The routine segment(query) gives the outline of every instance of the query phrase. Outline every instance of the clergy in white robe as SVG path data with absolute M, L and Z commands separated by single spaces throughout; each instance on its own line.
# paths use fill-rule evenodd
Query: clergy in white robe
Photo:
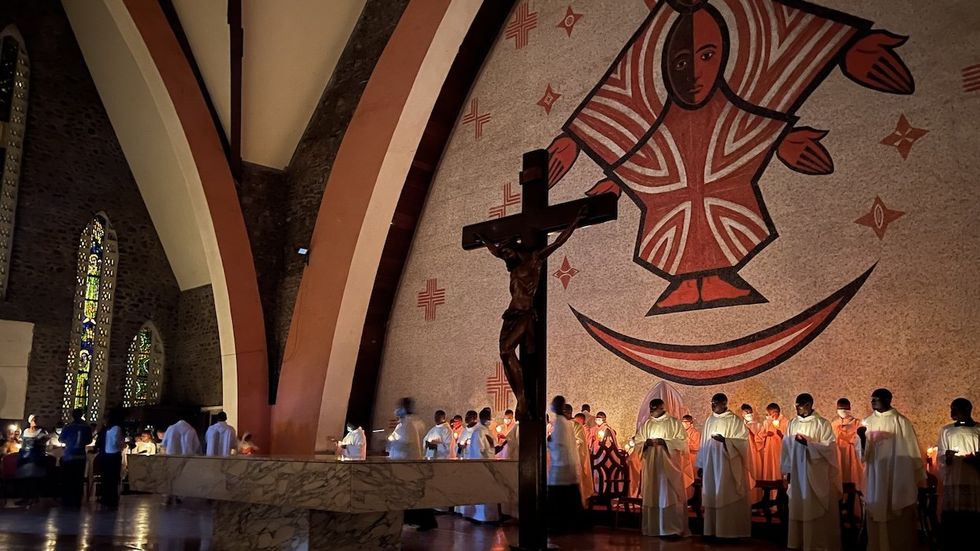
M 568 420 L 564 415 L 565 407 L 565 398 L 559 395 L 552 400 L 552 408 L 553 416 L 551 420 L 552 428 L 548 440 L 549 465 L 548 470 L 548 504 L 549 530 L 556 532 L 566 531 L 575 527 L 580 520 L 582 508 L 579 486 L 580 461 L 574 434 L 573 422 Z
M 427 432 L 424 438 L 427 459 L 446 459 L 450 458 L 450 448 L 453 443 L 453 432 L 446 420 L 446 413 L 442 410 L 436 410 L 434 417 L 435 425 Z
M 958 398 L 951 403 L 951 417 L 955 422 L 945 426 L 941 429 L 937 450 L 937 456 L 943 483 L 942 508 L 942 527 L 943 549 L 955 549 L 957 544 L 976 540 L 975 530 L 980 523 L 980 426 L 972 417 L 972 403 L 964 398 Z
M 791 549 L 818 550 L 837 550 L 841 547 L 839 505 L 842 489 L 835 436 L 831 423 L 813 410 L 813 397 L 808 394 L 800 394 L 796 400 L 797 417 L 789 422 L 782 442 L 781 465 L 782 473 L 790 478 L 787 491 L 789 525 L 787 546 Z
M 362 427 L 352 422 L 346 424 L 347 433 L 344 437 L 338 444 L 340 451 L 340 456 L 346 459 L 359 460 L 366 459 L 366 438 Z
M 493 459 L 495 455 L 494 438 L 489 427 L 492 419 L 492 414 L 490 408 L 484 408 L 479 415 L 479 423 L 473 427 L 467 450 L 466 459 Z M 478 504 L 469 509 L 467 516 L 473 520 L 481 522 L 496 522 L 500 520 L 498 503 L 491 504 Z
M 396 409 L 395 413 L 399 420 L 394 430 L 388 438 L 389 458 L 396 459 L 419 460 L 423 458 L 423 436 L 426 432 L 424 423 L 407 408 L 403 406 Z
M 229 456 L 235 453 L 237 450 L 238 441 L 236 432 L 234 428 L 227 424 L 227 417 L 226 413 L 222 411 L 215 416 L 216 422 L 209 427 L 205 434 L 205 452 L 207 456 Z
M 642 533 L 647 536 L 688 535 L 687 501 L 685 480 L 690 481 L 685 475 L 685 458 L 688 454 L 687 435 L 681 422 L 667 414 L 662 398 L 650 401 L 650 415 L 633 439 L 637 443 L 633 453 L 640 453 L 643 463 L 643 473 L 641 487 L 642 504 L 641 521 Z
M 751 518 L 749 498 L 750 483 L 748 467 L 749 433 L 744 421 L 729 410 L 727 396 L 719 393 L 713 396 L 711 402 L 712 414 L 705 422 L 696 466 L 703 471 L 702 501 L 704 508 L 704 535 L 725 538 L 749 537 L 751 533 Z
M 588 443 L 587 430 L 585 426 L 585 414 L 579 413 L 572 419 L 573 423 L 572 425 L 580 466 L 579 479 L 580 496 L 583 507 L 587 507 L 589 498 L 594 494 L 594 481 L 590 449 Z M 566 414 L 571 415 L 571 406 L 566 405 Z
M 916 543 L 918 486 L 925 484 L 926 476 L 923 458 L 912 423 L 904 416 L 891 407 L 892 395 L 886 388 L 873 391 L 871 403 L 874 413 L 865 419 L 858 431 L 860 457 L 865 466 L 864 512 L 868 529 L 868 551 L 899 551 L 915 549 Z
M 201 444 L 198 435 L 193 427 L 188 423 L 181 419 L 169 427 L 166 431 L 162 442 L 163 450 L 166 455 L 199 455 L 201 452 Z

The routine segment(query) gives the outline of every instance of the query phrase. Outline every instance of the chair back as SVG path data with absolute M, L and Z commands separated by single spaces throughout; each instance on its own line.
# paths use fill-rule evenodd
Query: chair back
M 613 445 L 611 441 L 607 440 L 600 443 L 591 457 L 596 491 L 598 497 L 602 500 L 627 496 L 629 487 L 629 471 L 627 454 Z

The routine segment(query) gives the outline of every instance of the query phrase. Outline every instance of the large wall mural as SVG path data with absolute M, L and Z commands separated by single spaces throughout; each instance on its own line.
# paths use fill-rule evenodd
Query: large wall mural
M 885 31 L 872 31 L 872 22 L 803 2 L 766 0 L 663 0 L 652 3 L 651 12 L 596 86 L 563 126 L 563 132 L 551 145 L 550 183 L 558 183 L 582 152 L 602 168 L 605 177 L 586 193 L 625 193 L 642 212 L 633 261 L 670 282 L 647 315 L 766 302 L 765 298 L 738 275 L 738 271 L 778 235 L 757 182 L 775 154 L 788 168 L 809 176 L 833 173 L 833 158 L 820 141 L 828 132 L 797 125 L 796 111 L 833 68 L 838 67 L 852 80 L 870 89 L 897 94 L 912 94 L 915 84 L 909 71 L 894 49 L 907 39 Z M 687 346 L 645 341 L 621 335 L 576 312 L 589 334 L 624 360 L 665 379 L 690 384 L 715 384 L 755 375 L 792 356 L 817 335 L 858 290 L 870 271 L 795 318 L 727 343 Z M 707 369 L 698 369 L 709 360 L 722 363 Z
M 412 387 L 421 408 L 454 411 L 511 404 L 508 390 L 497 384 L 496 321 L 507 300 L 506 283 L 490 255 L 465 255 L 457 241 L 461 226 L 519 210 L 521 189 L 515 179 L 524 150 L 548 147 L 552 203 L 605 192 L 620 196 L 620 220 L 576 233 L 552 264 L 549 298 L 549 390 L 605 410 L 614 424 L 632 426 L 640 403 L 657 383 L 671 384 L 693 414 L 704 416 L 710 394 L 724 390 L 737 402 L 790 404 L 797 392 L 815 392 L 825 413 L 841 395 L 863 405 L 873 387 L 888 386 L 910 407 L 930 440 L 954 394 L 980 399 L 973 371 L 980 357 L 969 335 L 980 330 L 980 293 L 961 261 L 980 254 L 980 232 L 974 222 L 980 198 L 980 161 L 968 145 L 976 140 L 980 91 L 980 16 L 967 0 L 936 6 L 909 0 L 819 0 L 522 0 L 517 4 L 472 89 L 437 171 L 402 279 L 390 322 L 375 417 L 385 420 L 395 398 Z M 439 311 L 421 297 L 438 280 Z

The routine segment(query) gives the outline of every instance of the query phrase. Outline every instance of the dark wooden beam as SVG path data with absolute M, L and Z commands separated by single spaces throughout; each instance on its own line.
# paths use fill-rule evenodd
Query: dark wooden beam
M 230 60 L 230 143 L 229 164 L 236 181 L 240 181 L 242 168 L 241 134 L 242 122 L 242 95 L 243 42 L 242 5 L 241 0 L 228 0 L 228 13 Z

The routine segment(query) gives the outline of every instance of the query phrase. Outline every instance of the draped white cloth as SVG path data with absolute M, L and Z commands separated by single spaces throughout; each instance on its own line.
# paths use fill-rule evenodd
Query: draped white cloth
M 575 485 L 579 484 L 580 461 L 578 455 L 572 422 L 561 415 L 555 415 L 552 421 L 552 431 L 548 446 L 550 465 L 548 475 L 548 485 L 556 486 L 563 485 Z
M 915 548 L 915 509 L 918 497 L 918 487 L 925 483 L 926 477 L 923 458 L 912 423 L 894 408 L 882 413 L 876 411 L 862 422 L 867 428 L 865 445 L 858 443 L 858 451 L 865 466 L 865 513 L 868 517 L 869 551 L 896 551 Z
M 689 457 L 688 436 L 682 424 L 675 418 L 665 414 L 660 417 L 649 417 L 634 437 L 635 444 L 634 453 L 640 453 L 643 463 L 641 487 L 642 505 L 642 534 L 649 536 L 688 535 L 688 526 L 686 499 L 686 489 L 691 479 L 685 476 L 686 457 Z M 663 439 L 667 447 L 656 445 L 645 447 L 645 441 Z
M 950 424 L 942 428 L 938 444 L 937 457 L 943 482 L 943 511 L 969 512 L 980 512 L 980 469 L 975 465 L 966 464 L 967 456 L 980 454 L 980 423 L 970 426 Z M 951 465 L 946 464 L 945 456 L 947 451 L 955 451 L 956 455 Z
M 164 453 L 168 455 L 199 455 L 201 452 L 201 445 L 199 437 L 195 430 L 190 424 L 183 420 L 179 420 L 165 431 L 164 437 L 162 442 Z
M 426 432 L 424 424 L 417 416 L 409 414 L 403 417 L 389 437 L 389 459 L 419 460 L 423 458 L 423 448 L 422 444 L 423 436 Z
M 748 468 L 749 434 L 744 421 L 729 411 L 719 414 L 712 414 L 706 421 L 697 460 L 697 467 L 702 469 L 704 517 L 704 535 L 730 538 L 751 536 L 751 522 L 749 496 L 750 484 Z M 724 443 L 714 440 L 712 435 L 719 435 L 727 439 Z
M 423 440 L 427 443 L 435 444 L 437 448 L 433 449 L 426 446 L 426 458 L 431 459 L 446 459 L 450 458 L 450 447 L 453 441 L 452 428 L 446 422 L 433 426 L 426 434 Z
M 224 421 L 218 421 L 210 426 L 205 433 L 205 452 L 207 456 L 230 456 L 237 449 L 238 441 L 235 429 Z
M 348 432 L 340 442 L 342 449 L 342 456 L 350 459 L 356 459 L 361 460 L 366 458 L 366 440 L 364 430 L 360 427 Z
M 787 490 L 789 505 L 788 547 L 792 549 L 821 550 L 835 550 L 840 548 L 839 503 L 842 493 L 842 486 L 835 435 L 830 422 L 815 412 L 807 417 L 797 417 L 790 421 L 782 441 L 781 473 L 790 475 L 790 482 Z M 803 445 L 794 438 L 799 434 L 806 438 L 807 444 Z
M 491 431 L 486 425 L 478 424 L 473 428 L 466 450 L 465 459 L 493 459 L 495 455 L 495 448 Z M 464 515 L 481 522 L 495 522 L 500 520 L 498 503 L 492 504 L 482 504 L 464 507 Z

